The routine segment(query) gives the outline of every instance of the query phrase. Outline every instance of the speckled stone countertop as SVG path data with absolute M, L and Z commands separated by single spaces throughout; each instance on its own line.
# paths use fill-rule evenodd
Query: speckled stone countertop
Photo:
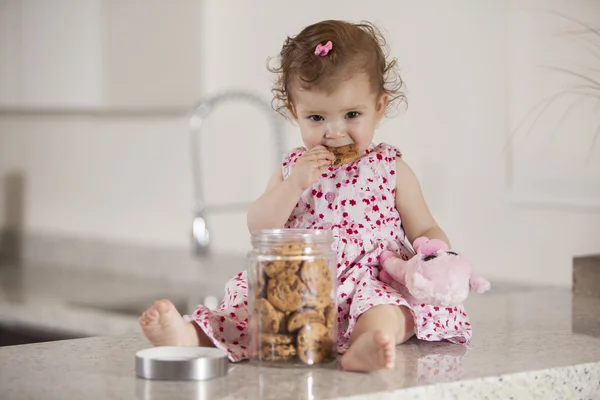
M 150 345 L 137 331 L 137 316 L 67 306 L 111 298 L 121 299 L 120 294 L 127 292 L 130 299 L 160 294 L 191 292 L 196 283 L 191 282 L 189 287 L 178 285 L 172 287 L 143 283 L 73 274 L 45 276 L 31 272 L 6 272 L 0 274 L 0 322 L 9 320 L 49 325 L 55 314 L 55 325 L 71 324 L 70 329 L 91 323 L 87 333 L 111 335 L 98 337 L 16 346 L 0 347 L 0 399 L 188 399 L 393 399 L 461 399 L 468 398 L 509 399 L 533 398 L 556 399 L 600 399 L 600 298 L 573 296 L 569 289 L 535 288 L 506 288 L 498 285 L 488 294 L 471 296 L 466 304 L 474 329 L 473 341 L 468 348 L 447 343 L 434 343 L 412 340 L 398 347 L 396 369 L 369 374 L 347 373 L 334 368 L 302 369 L 274 369 L 253 367 L 247 363 L 231 364 L 228 376 L 204 382 L 163 382 L 142 380 L 135 377 L 134 360 L 135 352 Z M 108 295 L 108 288 L 115 291 Z

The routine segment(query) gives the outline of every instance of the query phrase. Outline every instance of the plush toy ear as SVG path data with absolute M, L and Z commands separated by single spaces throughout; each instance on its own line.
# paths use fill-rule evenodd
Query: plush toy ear
M 436 252 L 440 250 L 448 250 L 448 246 L 447 243 L 442 240 L 438 239 L 432 239 L 427 242 L 428 247 L 432 248 Z
M 491 286 L 490 282 L 481 277 L 480 277 L 476 275 L 472 275 L 470 279 L 470 288 L 477 293 L 481 294 L 487 291 L 491 288 Z
M 422 237 L 417 238 L 413 243 L 413 247 L 416 252 L 418 252 L 418 250 L 421 245 L 425 243 L 429 240 L 427 237 L 422 236 Z
M 447 250 L 448 248 L 447 244 L 443 241 L 438 239 L 433 239 L 431 240 L 426 241 L 428 242 L 422 244 L 419 251 L 421 254 L 426 256 L 436 254 L 438 251 L 443 250 Z

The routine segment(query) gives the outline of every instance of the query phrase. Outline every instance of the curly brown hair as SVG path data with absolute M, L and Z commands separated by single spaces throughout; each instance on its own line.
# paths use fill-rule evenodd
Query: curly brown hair
M 406 97 L 403 91 L 404 83 L 397 69 L 397 60 L 393 58 L 388 60 L 386 41 L 379 29 L 369 22 L 354 23 L 337 20 L 326 20 L 307 26 L 296 37 L 287 37 L 279 54 L 279 65 L 275 67 L 268 66 L 269 71 L 277 75 L 273 89 L 273 108 L 286 117 L 289 106 L 293 101 L 290 85 L 296 84 L 307 91 L 315 88 L 329 92 L 340 82 L 362 72 L 367 73 L 374 91 L 378 95 L 387 94 L 389 98 L 386 112 L 399 103 L 406 103 Z M 318 56 L 313 53 L 318 44 L 325 44 L 329 41 L 333 42 L 333 49 L 325 56 Z

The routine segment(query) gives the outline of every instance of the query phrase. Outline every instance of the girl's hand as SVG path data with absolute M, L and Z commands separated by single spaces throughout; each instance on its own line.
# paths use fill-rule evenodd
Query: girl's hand
M 323 146 L 319 145 L 308 151 L 299 158 L 296 163 L 289 179 L 293 182 L 296 187 L 304 191 L 317 182 L 322 173 L 326 171 L 331 164 L 335 157 Z

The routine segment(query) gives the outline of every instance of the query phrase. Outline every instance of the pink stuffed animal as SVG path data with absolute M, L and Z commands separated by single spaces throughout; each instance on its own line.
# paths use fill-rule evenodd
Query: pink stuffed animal
M 448 307 L 460 304 L 467 298 L 470 289 L 480 294 L 490 289 L 490 283 L 483 278 L 473 274 L 472 266 L 465 257 L 449 250 L 446 243 L 437 239 L 430 240 L 423 236 L 414 241 L 413 246 L 416 252 L 412 258 L 406 261 L 398 257 L 395 253 L 388 251 L 382 253 L 379 260 L 383 268 L 380 274 L 380 280 L 398 289 L 398 284 L 404 285 L 411 295 L 419 302 L 427 304 Z

